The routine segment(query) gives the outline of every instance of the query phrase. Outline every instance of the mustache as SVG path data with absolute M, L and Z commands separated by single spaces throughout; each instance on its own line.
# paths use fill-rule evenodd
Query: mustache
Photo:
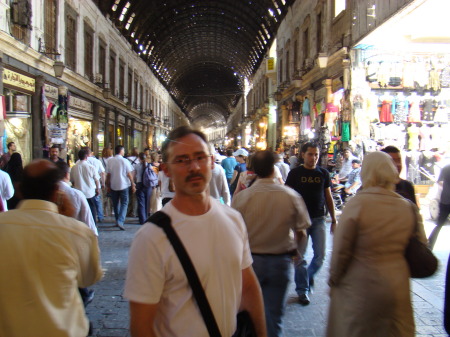
M 198 173 L 194 173 L 186 177 L 185 181 L 187 182 L 194 178 L 198 178 L 197 177 L 204 179 L 202 180 L 205 180 L 205 178 L 202 174 Z

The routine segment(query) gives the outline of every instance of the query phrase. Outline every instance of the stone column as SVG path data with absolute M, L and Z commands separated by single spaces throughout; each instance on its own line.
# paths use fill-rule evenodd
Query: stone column
M 99 121 L 100 117 L 99 115 L 100 105 L 98 102 L 94 102 L 93 105 L 93 112 L 92 133 L 92 149 L 91 149 L 94 154 L 94 155 L 98 155 L 99 145 L 98 137 L 99 131 Z
M 42 106 L 41 99 L 42 89 L 45 83 L 44 76 L 41 75 L 36 78 L 35 87 L 35 91 L 32 97 L 32 112 L 31 110 L 32 124 L 31 128 L 32 134 L 32 149 L 31 154 L 33 159 L 42 158 L 43 156 L 43 141 L 44 135 L 42 115 Z
M 3 63 L 3 54 L 0 50 L 0 94 L 3 95 L 3 72 L 4 68 Z
M 105 118 L 104 137 L 104 147 L 107 148 L 111 146 L 109 139 L 109 132 L 110 118 L 109 113 L 110 115 L 110 110 L 109 108 L 105 108 Z
M 119 145 L 119 142 L 117 130 L 119 124 L 118 123 L 119 112 L 115 109 L 114 110 L 115 117 L 114 126 L 114 134 L 115 146 Z M 114 150 L 113 148 L 113 152 L 114 154 Z M 120 145 L 124 145 L 122 144 L 120 144 Z
M 129 136 L 128 127 L 129 117 L 127 114 L 125 117 L 125 124 L 123 138 L 123 145 L 125 149 L 125 153 L 129 153 L 130 148 L 128 140 Z
M 331 103 L 332 101 L 332 79 L 326 79 L 322 82 L 326 90 L 326 103 Z

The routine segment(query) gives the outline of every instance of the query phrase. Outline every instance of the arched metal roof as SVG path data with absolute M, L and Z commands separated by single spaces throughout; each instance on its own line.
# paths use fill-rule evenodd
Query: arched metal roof
M 232 107 L 236 104 L 244 89 L 244 79 L 252 75 L 258 67 L 276 35 L 277 30 L 289 7 L 296 0 L 97 0 L 98 5 L 104 14 L 108 16 L 164 85 L 189 118 L 198 125 L 209 126 L 225 121 Z

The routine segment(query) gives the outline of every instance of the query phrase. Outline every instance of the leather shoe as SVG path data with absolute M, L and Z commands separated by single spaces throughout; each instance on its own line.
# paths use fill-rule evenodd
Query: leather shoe
M 310 304 L 310 300 L 307 294 L 300 294 L 298 300 L 301 305 L 305 306 Z
M 312 278 L 310 279 L 309 280 L 309 291 L 312 295 L 314 291 L 314 279 Z
M 125 230 L 124 226 L 118 223 L 116 223 L 117 227 L 119 227 L 120 230 L 124 231 Z

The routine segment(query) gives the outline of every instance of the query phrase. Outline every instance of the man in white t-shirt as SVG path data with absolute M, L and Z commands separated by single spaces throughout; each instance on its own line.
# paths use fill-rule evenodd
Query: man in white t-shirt
M 100 177 L 100 190 L 105 188 L 105 169 L 102 164 L 100 160 L 95 157 L 93 151 L 88 147 L 83 148 L 88 152 L 88 157 L 87 159 L 88 163 L 92 165 L 98 173 Z M 101 190 L 99 194 L 95 196 L 94 201 L 96 209 L 97 217 L 98 218 L 97 222 L 103 222 L 104 218 L 103 210 L 102 203 L 103 205 L 102 199 L 102 195 Z
M 169 177 L 165 174 L 163 170 L 160 170 L 158 174 L 158 184 L 160 187 L 161 196 L 162 202 L 162 206 L 164 206 L 171 200 L 172 200 L 175 195 L 173 185 Z
M 165 205 L 162 211 L 170 216 L 173 227 L 180 238 L 195 267 L 222 336 L 232 336 L 236 327 L 236 315 L 239 310 L 247 310 L 252 318 L 258 336 L 266 336 L 264 312 L 260 287 L 251 266 L 252 262 L 245 226 L 242 218 L 238 212 L 224 205 L 209 196 L 208 188 L 211 177 L 212 156 L 209 152 L 206 138 L 202 132 L 192 130 L 188 127 L 179 127 L 171 132 L 162 146 L 163 168 L 167 176 L 172 179 L 175 187 L 175 195 L 171 202 Z M 146 223 L 137 233 L 131 247 L 124 296 L 130 300 L 130 328 L 132 336 L 188 336 L 205 337 L 209 336 L 208 332 L 183 269 L 169 241 L 161 228 L 151 223 Z
M 131 186 L 131 192 L 135 194 L 136 187 L 132 173 L 133 169 L 131 163 L 123 157 L 124 153 L 124 147 L 118 144 L 115 148 L 115 156 L 109 159 L 106 171 L 107 172 L 106 183 L 108 193 L 111 193 L 111 198 L 113 203 L 114 213 L 116 221 L 116 225 L 121 230 L 125 230 L 123 225 L 125 221 L 129 199 L 129 189 Z

